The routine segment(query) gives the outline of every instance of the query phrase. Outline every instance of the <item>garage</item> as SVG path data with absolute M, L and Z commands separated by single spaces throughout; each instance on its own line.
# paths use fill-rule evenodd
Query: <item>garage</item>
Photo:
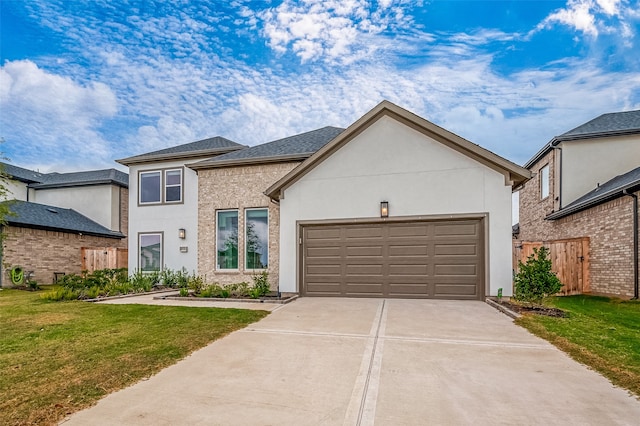
M 301 226 L 302 243 L 301 248 L 301 295 L 312 296 L 467 299 L 480 299 L 484 294 L 484 268 L 482 219 L 458 220 L 391 221 L 351 224 L 314 224 Z

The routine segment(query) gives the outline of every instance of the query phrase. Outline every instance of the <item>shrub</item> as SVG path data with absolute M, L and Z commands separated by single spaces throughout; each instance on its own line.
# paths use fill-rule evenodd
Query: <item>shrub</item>
M 250 291 L 250 296 L 253 298 L 257 298 L 266 296 L 271 291 L 270 286 L 268 280 L 268 271 L 264 271 L 260 274 L 252 276 L 253 283 L 253 287 Z
M 555 274 L 551 271 L 552 263 L 548 256 L 550 250 L 544 246 L 539 249 L 534 248 L 534 253 L 528 257 L 526 263 L 519 262 L 519 270 L 514 279 L 515 284 L 514 293 L 514 298 L 520 301 L 532 303 L 539 303 L 544 299 L 559 292 L 563 285 Z

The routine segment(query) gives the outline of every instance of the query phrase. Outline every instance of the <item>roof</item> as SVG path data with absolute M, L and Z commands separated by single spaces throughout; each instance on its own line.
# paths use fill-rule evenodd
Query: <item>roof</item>
M 632 134 L 640 134 L 640 109 L 631 111 L 610 113 L 603 114 L 567 132 L 555 137 L 548 143 L 523 166 L 528 169 L 535 164 L 555 146 L 564 141 L 588 139 L 617 136 Z
M 383 116 L 388 116 L 465 155 L 505 175 L 505 180 L 516 186 L 521 184 L 531 178 L 531 172 L 489 151 L 394 104 L 385 100 L 379 104 L 355 122 L 335 138 L 266 190 L 265 194 L 275 200 L 279 200 L 283 191 L 334 153 Z
M 50 188 L 104 184 L 113 184 L 124 187 L 128 187 L 128 174 L 112 168 L 110 169 L 65 173 L 50 173 L 43 176 L 44 178 L 40 183 L 36 183 L 29 185 L 33 188 L 41 189 Z
M 41 182 L 45 179 L 45 175 L 41 173 L 13 165 L 4 162 L 0 162 L 0 166 L 3 170 L 4 174 L 16 180 L 21 181 L 27 183 L 36 183 Z
M 137 164 L 166 160 L 174 160 L 203 157 L 217 155 L 246 148 L 247 147 L 220 136 L 210 138 L 201 140 L 147 153 L 117 160 L 115 161 L 126 166 Z
M 229 153 L 188 165 L 190 168 L 197 169 L 232 166 L 244 164 L 249 164 L 270 162 L 293 161 L 302 161 L 310 156 L 340 134 L 345 129 L 327 126 L 322 128 L 258 145 L 245 149 Z
M 640 190 L 640 166 L 624 174 L 617 176 L 605 183 L 597 187 L 583 196 L 579 198 L 565 207 L 547 216 L 546 219 L 551 220 L 559 219 L 569 215 L 592 207 L 625 195 L 625 191 L 634 192 Z
M 14 226 L 81 234 L 120 239 L 126 237 L 120 232 L 112 231 L 72 209 L 67 209 L 36 203 L 23 201 L 13 200 L 4 203 L 9 203 L 9 209 L 12 213 L 5 218 L 9 225 Z

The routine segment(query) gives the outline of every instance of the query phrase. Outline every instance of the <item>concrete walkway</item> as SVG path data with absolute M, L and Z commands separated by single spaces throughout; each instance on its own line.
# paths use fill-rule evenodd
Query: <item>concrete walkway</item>
M 546 342 L 535 337 L 483 302 L 302 298 L 293 303 L 281 306 L 260 322 L 217 341 L 146 381 L 106 397 L 95 406 L 72 416 L 65 425 L 469 425 L 637 425 L 640 418 L 640 402 L 625 391 L 614 387 L 604 378 L 572 360 Z

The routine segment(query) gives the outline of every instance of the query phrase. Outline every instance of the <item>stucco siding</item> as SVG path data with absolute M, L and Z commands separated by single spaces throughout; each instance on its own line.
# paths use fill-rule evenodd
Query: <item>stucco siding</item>
M 138 237 L 140 233 L 163 233 L 163 266 L 173 270 L 179 270 L 184 268 L 190 273 L 197 272 L 197 217 L 198 195 L 198 177 L 194 171 L 184 166 L 184 162 L 178 161 L 172 161 L 160 163 L 137 165 L 129 167 L 129 213 L 128 217 L 129 255 L 129 268 L 130 274 L 139 268 Z M 183 202 L 176 204 L 148 205 L 139 205 L 138 201 L 139 175 L 140 171 L 160 170 L 169 168 L 183 168 Z M 186 232 L 186 239 L 179 239 L 179 228 L 184 228 Z M 181 247 L 186 247 L 186 252 L 181 252 Z
M 55 206 L 63 208 L 73 209 L 103 226 L 111 230 L 118 231 L 117 219 L 114 225 L 113 206 L 118 206 L 118 199 L 114 197 L 114 186 L 110 185 L 93 185 L 81 187 L 79 186 L 73 187 L 46 189 L 38 189 L 35 193 L 35 198 L 29 200 L 33 202 Z
M 486 257 L 490 260 L 486 272 L 487 294 L 496 294 L 498 288 L 503 288 L 503 295 L 511 294 L 511 188 L 506 186 L 503 175 L 389 117 L 383 117 L 362 132 L 338 151 L 285 190 L 280 206 L 281 232 L 280 286 L 282 291 L 298 291 L 297 272 L 297 221 L 379 217 L 380 201 L 389 201 L 390 216 L 476 215 L 488 217 Z
M 596 188 L 598 184 L 602 184 L 621 174 L 627 173 L 638 166 L 640 157 L 640 135 L 613 137 L 564 142 L 560 145 L 562 149 L 562 187 L 561 198 L 562 206 L 566 206 L 588 192 Z

